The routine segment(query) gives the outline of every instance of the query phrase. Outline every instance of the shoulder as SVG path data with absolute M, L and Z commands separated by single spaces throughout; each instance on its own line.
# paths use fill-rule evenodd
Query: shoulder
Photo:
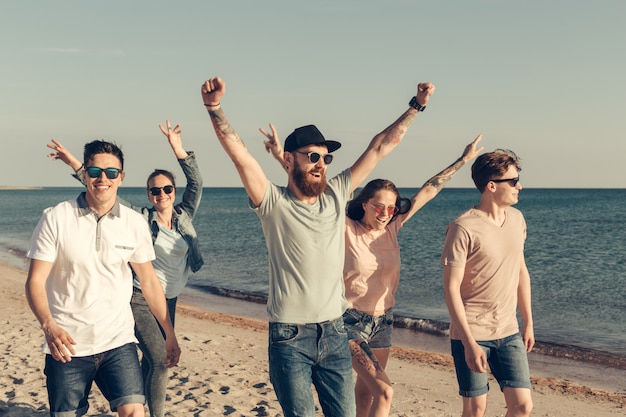
M 451 225 L 461 225 L 471 223 L 475 221 L 480 220 L 480 215 L 476 213 L 475 209 L 471 208 L 470 208 L 458 215 L 450 224 Z
M 52 215 L 74 210 L 80 207 L 77 197 L 69 200 L 63 201 L 53 206 L 48 207 L 43 210 L 43 213 L 47 215 Z
M 351 170 L 348 168 L 328 180 L 329 187 L 330 186 L 336 187 L 341 186 L 350 186 L 352 181 L 352 177 Z
M 147 208 L 142 208 L 140 212 L 130 207 L 124 205 L 120 205 L 120 216 L 125 217 L 133 221 L 137 220 L 138 221 L 140 220 L 145 223 L 146 221 L 146 217 L 149 212 Z

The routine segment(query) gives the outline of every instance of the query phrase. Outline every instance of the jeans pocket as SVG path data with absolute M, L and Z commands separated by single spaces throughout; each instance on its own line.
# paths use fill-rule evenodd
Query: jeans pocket
M 344 319 L 341 317 L 332 322 L 335 330 L 338 334 L 343 336 L 347 336 L 348 333 L 344 323 Z
M 270 343 L 279 343 L 288 342 L 296 338 L 298 335 L 299 330 L 297 325 L 292 324 L 276 323 L 270 323 Z

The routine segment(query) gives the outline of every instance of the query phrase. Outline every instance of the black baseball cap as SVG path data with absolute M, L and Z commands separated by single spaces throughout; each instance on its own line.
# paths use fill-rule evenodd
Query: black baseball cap
M 329 153 L 333 152 L 341 147 L 341 143 L 333 140 L 326 140 L 316 126 L 312 125 L 307 125 L 295 129 L 285 140 L 284 151 L 291 152 L 308 145 L 323 145 L 327 147 Z

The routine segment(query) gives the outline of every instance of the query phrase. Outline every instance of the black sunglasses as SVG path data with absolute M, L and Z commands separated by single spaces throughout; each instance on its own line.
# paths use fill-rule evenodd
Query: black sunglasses
M 149 188 L 149 192 L 154 196 L 158 196 L 161 194 L 161 190 L 163 190 L 165 194 L 169 194 L 168 195 L 172 193 L 174 189 L 174 186 L 170 185 L 162 187 L 153 187 Z
M 300 154 L 307 155 L 310 162 L 313 163 L 317 163 L 322 157 L 321 153 L 315 152 L 303 152 L 295 151 Z M 323 156 L 323 160 L 326 165 L 328 165 L 332 162 L 333 158 L 333 154 L 327 154 Z
M 116 168 L 101 168 L 93 166 L 84 168 L 90 178 L 99 178 L 104 170 L 107 179 L 116 179 L 122 171 Z
M 496 183 L 501 183 L 508 182 L 514 187 L 517 185 L 520 180 L 519 176 L 514 178 L 502 179 L 493 179 L 489 181 Z

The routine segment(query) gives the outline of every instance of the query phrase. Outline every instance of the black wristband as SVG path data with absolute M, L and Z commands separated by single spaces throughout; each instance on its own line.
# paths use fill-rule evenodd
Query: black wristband
M 418 103 L 416 97 L 412 97 L 409 103 L 409 106 L 421 112 L 423 112 L 426 108 L 425 104 L 424 106 L 423 106 Z
M 216 103 L 218 104 L 203 104 L 207 107 L 216 107 L 220 106 L 221 103 Z

